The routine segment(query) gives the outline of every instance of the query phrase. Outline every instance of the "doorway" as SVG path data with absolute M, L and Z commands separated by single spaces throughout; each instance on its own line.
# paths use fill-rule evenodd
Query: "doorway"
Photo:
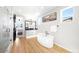
M 17 40 L 16 39 L 16 29 L 15 25 L 16 19 L 16 14 L 14 14 L 13 17 L 13 27 L 14 25 L 13 30 L 13 41 Z

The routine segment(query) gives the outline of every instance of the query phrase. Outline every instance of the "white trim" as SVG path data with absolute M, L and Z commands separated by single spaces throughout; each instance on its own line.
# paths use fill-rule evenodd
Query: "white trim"
M 55 43 L 56 45 L 61 47 L 65 49 L 71 53 L 73 52 L 68 49 L 64 47 L 57 43 Z

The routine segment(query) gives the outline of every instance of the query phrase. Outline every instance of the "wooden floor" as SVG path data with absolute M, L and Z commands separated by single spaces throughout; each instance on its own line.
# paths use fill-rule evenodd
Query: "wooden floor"
M 54 44 L 54 47 L 50 48 L 46 48 L 42 46 L 42 45 L 38 43 L 37 38 L 34 37 L 34 38 L 27 39 L 24 37 L 20 38 L 15 39 L 17 40 L 13 43 L 13 47 L 12 45 L 11 48 L 10 52 L 13 53 L 68 53 L 68 51 Z

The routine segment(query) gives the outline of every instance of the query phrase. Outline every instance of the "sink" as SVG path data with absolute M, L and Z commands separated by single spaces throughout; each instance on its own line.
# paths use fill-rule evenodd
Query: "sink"
M 53 44 L 54 36 L 49 34 L 47 35 L 43 33 L 39 33 L 37 36 L 37 39 L 39 43 L 45 47 L 49 48 L 53 47 Z

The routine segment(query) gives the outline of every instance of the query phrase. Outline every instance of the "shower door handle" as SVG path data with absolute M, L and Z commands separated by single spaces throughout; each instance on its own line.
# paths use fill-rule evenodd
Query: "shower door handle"
M 10 28 L 8 28 L 8 32 L 10 32 Z
M 8 28 L 7 27 L 6 32 L 10 32 L 10 28 Z

